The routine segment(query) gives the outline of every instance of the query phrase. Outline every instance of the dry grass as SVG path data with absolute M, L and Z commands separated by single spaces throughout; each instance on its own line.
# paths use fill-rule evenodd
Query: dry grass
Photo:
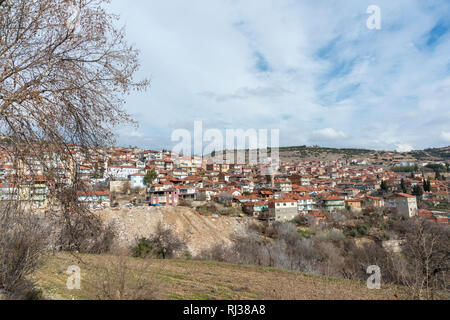
M 168 260 L 153 260 L 149 268 L 144 270 L 146 276 L 152 279 L 151 284 L 153 292 L 152 296 L 157 299 L 228 300 L 244 299 L 283 300 L 341 300 L 356 299 L 373 300 L 386 299 L 390 300 L 401 299 L 408 299 L 404 289 L 392 286 L 383 286 L 381 290 L 369 290 L 364 283 L 341 279 L 330 278 L 274 269 L 249 266 L 239 266 L 215 262 Z M 94 281 L 104 266 L 108 264 L 113 265 L 117 257 L 102 255 L 82 255 L 80 260 L 72 255 L 66 254 L 59 254 L 55 256 L 50 256 L 47 263 L 39 270 L 33 274 L 32 279 L 44 292 L 44 296 L 49 299 L 72 299 L 76 300 L 97 299 L 98 293 L 90 283 Z M 82 274 L 81 290 L 70 291 L 65 287 L 68 275 L 64 273 L 71 264 L 80 266 Z M 127 258 L 130 277 L 143 271 L 141 259 Z

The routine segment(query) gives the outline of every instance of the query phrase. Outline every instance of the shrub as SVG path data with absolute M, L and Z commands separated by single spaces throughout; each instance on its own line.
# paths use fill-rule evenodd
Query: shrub
M 95 292 L 95 297 L 100 300 L 151 300 L 156 298 L 157 284 L 150 268 L 151 264 L 151 260 L 143 260 L 138 263 L 131 261 L 123 254 L 118 256 L 113 256 L 108 260 L 94 266 L 95 272 L 90 272 L 87 281 L 83 282 L 91 289 L 89 291 Z
M 243 212 L 241 208 L 240 208 L 231 207 L 227 208 L 220 210 L 220 214 L 226 216 L 239 216 L 244 213 Z
M 152 254 L 152 246 L 151 241 L 145 238 L 139 238 L 141 239 L 137 239 L 137 243 L 136 246 L 131 249 L 131 253 L 132 257 L 139 258 L 146 258 Z
M 43 291 L 40 289 L 36 288 L 32 288 L 32 289 L 26 292 L 25 296 L 25 300 L 42 300 L 44 299 L 43 295 Z
M 359 223 L 356 227 L 356 229 L 357 233 L 361 236 L 364 236 L 368 234 L 368 230 L 367 226 L 363 225 L 359 225 Z
M 177 251 L 181 251 L 187 248 L 184 239 L 179 237 L 170 229 L 162 224 L 162 222 L 159 222 L 156 227 L 154 234 L 147 238 L 141 238 L 136 241 L 136 245 L 131 250 L 132 256 L 135 257 L 146 258 L 150 256 L 163 259 L 172 258 Z
M 197 211 L 201 211 L 202 213 L 206 215 L 210 215 L 219 213 L 217 207 L 212 203 L 208 203 L 203 205 L 202 206 L 197 208 Z
M 192 255 L 190 251 L 189 250 L 185 250 L 184 253 L 185 258 L 186 260 L 190 260 L 192 259 Z
M 200 252 L 195 258 L 195 259 L 202 260 L 208 260 L 222 262 L 228 262 L 237 261 L 232 257 L 234 257 L 234 253 L 227 247 L 223 244 L 216 244 L 209 249 L 205 249 Z
M 308 222 L 307 218 L 303 216 L 298 215 L 293 221 L 293 223 L 294 223 L 298 226 L 307 226 L 309 225 Z
M 347 234 L 351 237 L 356 237 L 357 235 L 357 231 L 354 229 L 353 229 Z
M 192 201 L 184 200 L 186 199 L 181 199 L 178 204 L 179 206 L 192 208 Z
M 96 254 L 102 254 L 110 251 L 113 245 L 116 234 L 116 227 L 114 223 L 106 225 L 99 217 L 85 209 L 81 208 L 80 211 L 75 212 L 65 212 L 61 215 L 56 217 L 55 226 L 57 229 L 57 238 L 54 244 L 62 250 L 69 251 L 76 251 L 81 253 Z
M 49 224 L 40 217 L 23 211 L 16 207 L 2 207 L 0 214 L 0 288 L 7 291 L 18 294 L 22 294 L 29 289 L 29 284 L 26 279 L 40 264 L 43 252 L 48 247 L 50 230 Z

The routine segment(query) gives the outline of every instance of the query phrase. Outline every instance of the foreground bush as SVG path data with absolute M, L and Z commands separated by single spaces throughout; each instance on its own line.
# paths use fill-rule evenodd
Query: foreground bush
M 175 234 L 173 230 L 159 222 L 156 227 L 154 233 L 148 238 L 144 238 L 138 239 L 136 245 L 131 249 L 131 253 L 133 257 L 145 258 L 151 256 L 162 259 L 174 258 L 175 253 L 184 251 L 186 248 L 186 244 L 184 240 Z
M 158 285 L 155 279 L 156 278 L 151 269 L 151 260 L 147 259 L 138 262 L 132 261 L 124 254 L 110 257 L 99 264 L 93 265 L 85 284 L 91 292 L 95 292 L 95 298 L 99 300 L 151 300 L 156 299 Z
M 22 295 L 30 290 L 30 284 L 26 281 L 26 277 L 35 271 L 41 261 L 42 254 L 48 245 L 49 235 L 51 231 L 48 223 L 42 218 L 32 214 L 23 211 L 16 207 L 11 207 L 1 206 L 0 213 L 0 289 L 16 294 Z

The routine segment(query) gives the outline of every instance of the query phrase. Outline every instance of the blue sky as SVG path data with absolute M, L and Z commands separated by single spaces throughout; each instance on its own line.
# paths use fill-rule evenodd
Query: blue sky
M 175 143 L 170 141 L 172 130 L 184 128 L 192 131 L 194 120 L 204 120 L 204 128 L 233 129 L 280 129 L 280 144 L 284 146 L 295 145 L 312 145 L 385 149 L 402 151 L 450 145 L 450 1 L 446 0 L 369 0 L 314 1 L 272 0 L 216 0 L 212 1 L 154 0 L 113 0 L 108 10 L 121 16 L 120 24 L 126 27 L 128 40 L 141 50 L 141 68 L 137 76 L 151 78 L 151 88 L 145 93 L 133 93 L 126 98 L 126 110 L 140 123 L 138 128 L 118 128 L 118 144 L 157 148 L 172 147 Z M 369 30 L 365 24 L 369 16 L 366 12 L 369 5 L 380 6 L 382 22 L 381 30 Z

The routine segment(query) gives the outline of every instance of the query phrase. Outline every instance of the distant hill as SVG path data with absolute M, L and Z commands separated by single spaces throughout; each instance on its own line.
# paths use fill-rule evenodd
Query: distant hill
M 429 159 L 450 160 L 450 146 L 446 147 L 440 148 L 427 149 L 419 151 L 414 151 L 407 153 L 419 160 L 425 159 L 425 160 Z
M 441 162 L 443 161 L 450 162 L 450 146 L 446 147 L 421 150 L 416 150 L 409 152 L 401 152 L 351 148 L 335 148 L 312 146 L 289 146 L 279 148 L 279 153 L 281 161 L 323 161 L 346 160 L 359 160 L 366 159 L 373 162 L 382 162 L 388 164 L 392 164 L 407 161 L 415 162 L 420 161 Z M 247 148 L 246 153 L 246 161 L 248 161 L 249 151 Z M 268 151 L 270 157 L 270 147 Z
M 446 161 L 450 160 L 450 147 L 420 150 L 408 152 L 382 151 L 365 149 L 316 147 L 300 146 L 293 146 L 291 147 L 280 147 L 280 157 L 282 161 L 309 160 L 320 160 L 324 161 L 341 160 L 366 159 L 374 161 L 394 162 L 409 161 Z
M 280 157 L 282 161 L 309 160 L 318 160 L 329 161 L 336 160 L 340 159 L 349 160 L 356 158 L 363 158 L 372 157 L 374 153 L 374 150 L 362 149 L 336 148 L 319 147 L 297 146 L 291 147 L 280 147 Z

